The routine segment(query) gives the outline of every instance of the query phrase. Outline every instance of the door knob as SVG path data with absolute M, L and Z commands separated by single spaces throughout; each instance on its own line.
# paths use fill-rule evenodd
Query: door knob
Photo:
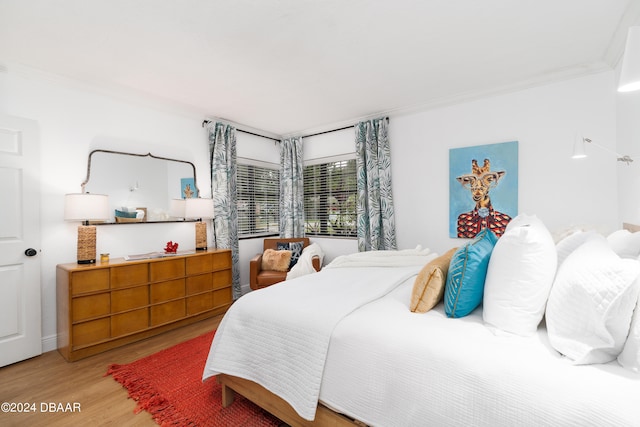
M 31 257 L 37 255 L 37 250 L 36 250 L 32 248 L 29 248 L 24 252 L 26 256 Z

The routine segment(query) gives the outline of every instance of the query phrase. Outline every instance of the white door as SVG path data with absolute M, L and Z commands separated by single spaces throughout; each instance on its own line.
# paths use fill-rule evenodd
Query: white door
M 39 139 L 36 121 L 12 117 L 0 114 L 0 366 L 4 366 L 42 353 L 41 332 L 41 299 L 39 246 L 40 242 L 39 199 Z

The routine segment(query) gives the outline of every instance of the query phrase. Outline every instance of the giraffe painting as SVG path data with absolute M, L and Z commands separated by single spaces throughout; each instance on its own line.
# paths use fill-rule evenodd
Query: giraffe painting
M 480 231 L 485 228 L 489 228 L 498 237 L 502 235 L 507 225 L 513 216 L 517 215 L 517 142 L 509 142 L 450 150 L 450 237 L 465 238 L 472 238 Z

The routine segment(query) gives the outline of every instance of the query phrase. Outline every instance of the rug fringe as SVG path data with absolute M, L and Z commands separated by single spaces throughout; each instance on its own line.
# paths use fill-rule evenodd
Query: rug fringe
M 110 376 L 128 390 L 128 396 L 136 402 L 136 407 L 133 412 L 147 411 L 158 425 L 169 427 L 227 427 L 231 426 L 276 427 L 281 424 L 279 420 L 239 395 L 233 406 L 225 408 L 221 407 L 221 389 L 219 384 L 213 380 L 202 382 L 202 373 L 205 362 L 213 338 L 213 331 L 127 364 L 110 364 L 104 376 Z
M 107 372 L 104 376 L 110 375 L 125 388 L 127 389 L 129 395 L 137 404 L 134 413 L 137 414 L 143 411 L 149 412 L 152 416 L 154 420 L 162 426 L 168 426 L 177 425 L 184 426 L 192 424 L 192 421 L 181 415 L 170 403 L 167 399 L 155 391 L 152 385 L 147 381 L 142 380 L 134 373 L 128 370 L 125 365 L 111 364 L 108 368 Z

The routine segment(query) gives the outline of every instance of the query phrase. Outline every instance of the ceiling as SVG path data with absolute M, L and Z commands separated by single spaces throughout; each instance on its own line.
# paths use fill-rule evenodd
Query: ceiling
M 183 108 L 206 117 L 219 118 L 276 135 L 292 135 L 350 124 L 363 117 L 416 111 L 612 68 L 621 57 L 628 26 L 635 24 L 640 14 L 639 0 L 247 0 L 0 0 L 0 69 L 16 64 L 121 92 L 126 91 Z

